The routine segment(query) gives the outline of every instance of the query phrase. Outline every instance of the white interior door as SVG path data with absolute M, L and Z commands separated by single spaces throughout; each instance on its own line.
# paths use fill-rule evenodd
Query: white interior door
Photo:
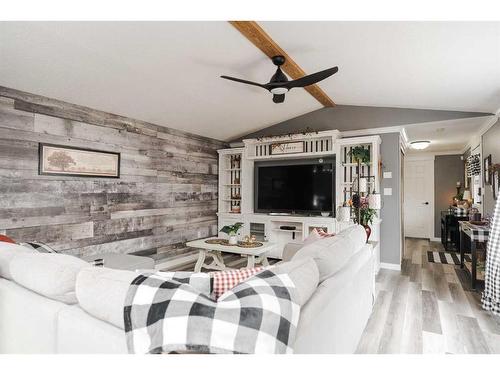
M 409 237 L 424 238 L 433 238 L 434 218 L 434 162 L 433 158 L 427 158 L 412 159 L 407 157 L 405 160 L 404 173 L 404 214 L 405 236 Z

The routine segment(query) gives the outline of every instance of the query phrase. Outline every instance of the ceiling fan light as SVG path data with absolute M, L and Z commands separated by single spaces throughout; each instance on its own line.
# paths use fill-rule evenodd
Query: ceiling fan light
M 275 95 L 280 95 L 284 94 L 288 92 L 288 89 L 284 87 L 275 87 L 270 90 L 271 93 Z
M 410 144 L 413 149 L 420 150 L 426 149 L 430 144 L 430 141 L 414 141 L 410 143 Z

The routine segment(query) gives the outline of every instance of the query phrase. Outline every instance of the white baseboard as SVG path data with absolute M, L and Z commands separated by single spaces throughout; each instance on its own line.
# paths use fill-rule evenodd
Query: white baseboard
M 429 239 L 431 240 L 429 241 L 434 242 L 441 242 L 441 238 L 439 237 L 434 237 Z
M 401 270 L 401 266 L 400 264 L 396 264 L 388 263 L 381 262 L 380 264 L 380 268 L 392 270 L 396 270 L 399 271 Z

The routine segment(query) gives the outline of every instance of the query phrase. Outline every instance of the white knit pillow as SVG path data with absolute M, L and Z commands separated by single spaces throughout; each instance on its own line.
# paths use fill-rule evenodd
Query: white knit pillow
M 68 255 L 59 254 L 35 253 L 33 254 L 20 254 L 13 259 L 10 264 L 10 272 L 14 281 L 26 288 L 52 299 L 71 304 L 77 303 L 75 292 L 75 287 L 77 274 L 85 267 L 91 267 L 88 263 L 76 257 Z

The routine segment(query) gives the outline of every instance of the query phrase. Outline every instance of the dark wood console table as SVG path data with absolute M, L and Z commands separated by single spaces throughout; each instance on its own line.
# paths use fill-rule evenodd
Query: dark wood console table
M 454 250 L 459 252 L 460 245 L 459 222 L 468 219 L 468 215 L 458 215 L 453 211 L 448 210 L 446 211 L 441 211 L 441 242 L 446 252 L 447 251 Z
M 477 262 L 478 258 L 477 249 L 477 243 L 484 243 L 488 241 L 489 233 L 489 226 L 476 225 L 468 221 L 459 221 L 460 233 L 460 258 L 461 268 L 463 269 L 465 265 L 464 262 L 465 244 L 465 240 L 467 236 L 470 240 L 470 244 L 471 256 L 472 262 L 470 271 L 466 266 L 465 268 L 470 275 L 471 279 L 471 288 L 476 290 L 477 278 Z

